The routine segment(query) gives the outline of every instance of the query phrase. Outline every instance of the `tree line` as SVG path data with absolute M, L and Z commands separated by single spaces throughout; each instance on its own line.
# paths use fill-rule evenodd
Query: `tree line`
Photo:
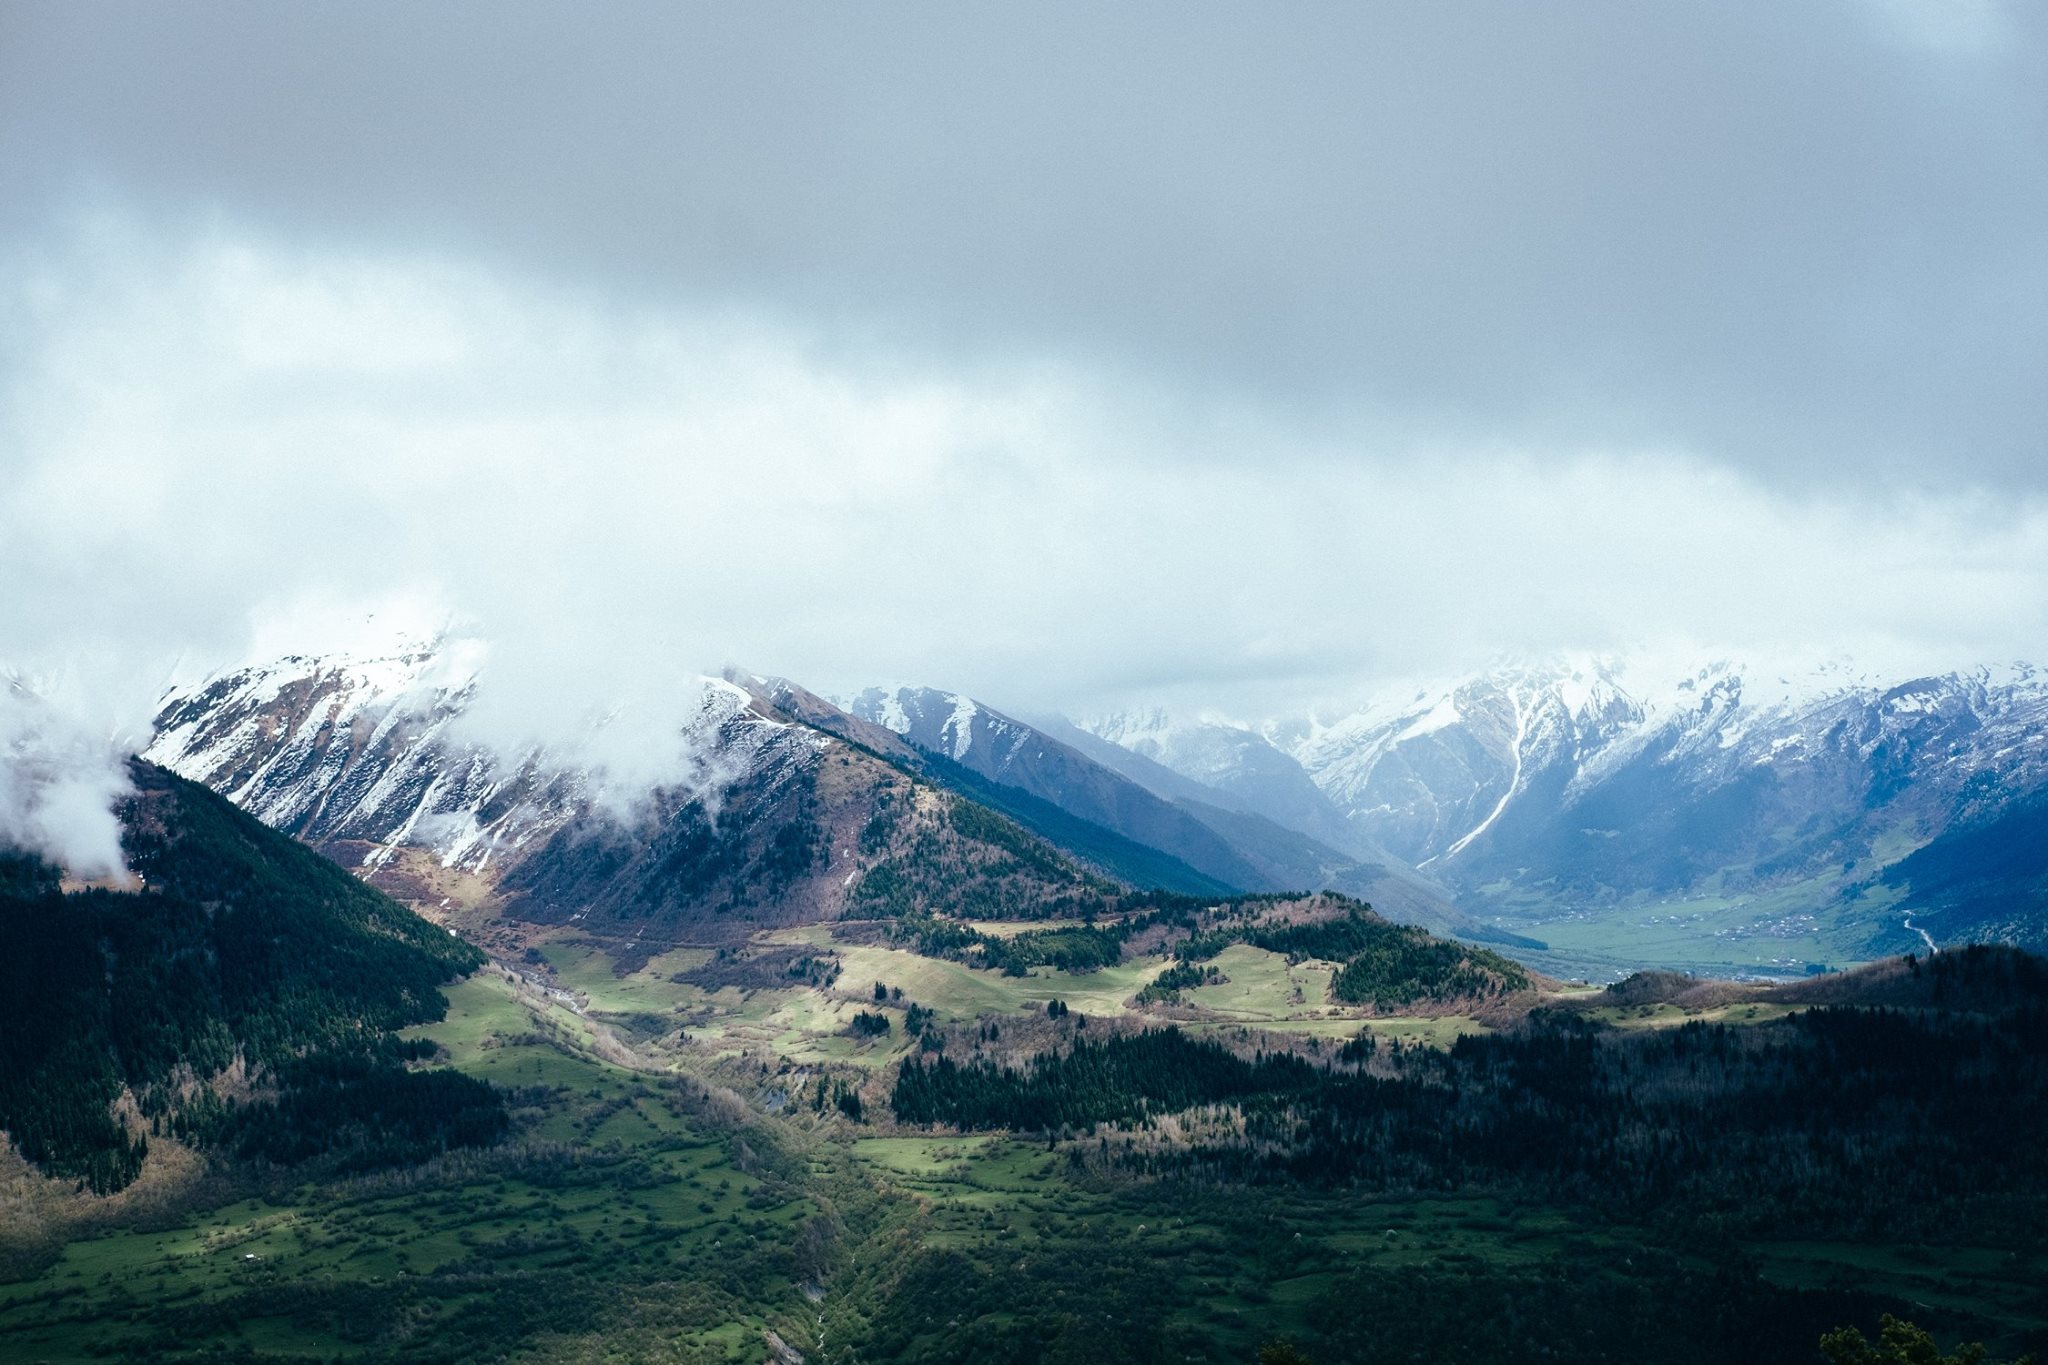
M 1759 1025 L 1693 1022 L 1666 1030 L 1616 1030 L 1570 1010 L 1540 1010 L 1509 1032 L 1460 1038 L 1452 1048 L 1245 1049 L 1167 1029 L 1074 1043 L 1013 1067 L 984 1057 L 911 1059 L 902 1066 L 890 1102 L 906 1123 L 1039 1133 L 1076 1139 L 1074 1158 L 1135 1174 L 1239 1183 L 1290 1181 L 1381 1190 L 1491 1189 L 1656 1217 L 1675 1211 L 1729 1231 L 1802 1229 L 1822 1236 L 1927 1235 L 1963 1219 L 1986 1241 L 2025 1240 L 2048 1212 L 2048 1146 L 2030 1139 L 2048 1124 L 2048 993 L 2021 988 L 1995 1013 L 1846 1005 L 1818 1007 Z M 1181 1125 L 1170 1143 L 1150 1131 L 1158 1116 L 1226 1110 L 1231 1121 Z

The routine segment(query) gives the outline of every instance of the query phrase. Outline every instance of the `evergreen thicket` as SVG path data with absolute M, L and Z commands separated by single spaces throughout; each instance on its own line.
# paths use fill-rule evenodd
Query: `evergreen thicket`
M 1944 976 L 1936 991 L 1972 1003 L 1970 1011 L 1833 1005 L 1750 1026 L 1695 1021 L 1664 1030 L 1616 1030 L 1569 1011 L 1541 1010 L 1510 1032 L 1463 1037 L 1447 1051 L 1395 1047 L 1249 1054 L 1171 1029 L 1074 1043 L 1014 1067 L 982 1057 L 906 1061 L 891 1096 L 897 1117 L 911 1123 L 1101 1138 L 1076 1150 L 1128 1172 L 1239 1182 L 1299 1181 L 1386 1190 L 1487 1190 L 1656 1218 L 1666 1209 L 1731 1230 L 1799 1231 L 1836 1236 L 1921 1235 L 1964 1218 L 1985 1241 L 2025 1241 L 2048 1215 L 2048 1146 L 2027 1139 L 2048 1128 L 2048 976 L 2039 960 L 2007 950 L 1975 949 L 1942 954 L 1919 970 Z M 1146 1136 L 1156 1118 L 1194 1112 L 1171 1142 Z
M 1341 1002 L 1391 1008 L 1427 1001 L 1489 997 L 1530 987 L 1530 978 L 1522 966 L 1492 951 L 1437 938 L 1415 926 L 1394 924 L 1369 913 L 1369 907 L 1345 901 L 1350 908 L 1343 916 L 1304 922 L 1229 924 L 1193 935 L 1177 952 L 1183 962 L 1205 961 L 1232 943 L 1247 943 L 1297 960 L 1311 958 L 1345 964 L 1331 984 L 1332 997 Z
M 201 787 L 139 761 L 122 810 L 125 852 L 143 890 L 60 892 L 54 872 L 16 854 L 0 860 L 0 1124 L 31 1163 L 103 1193 L 134 1179 L 147 1152 L 147 1137 L 113 1112 L 123 1091 L 133 1094 L 142 1119 L 183 1121 L 182 1131 L 232 1133 L 256 1155 L 306 1146 L 248 1135 L 273 1131 L 362 1135 L 334 1106 L 349 1098 L 364 1100 L 364 1124 L 390 1118 L 397 1151 L 476 1140 L 502 1129 L 503 1110 L 488 1088 L 413 1077 L 383 1043 L 395 1029 L 440 1018 L 447 1008 L 439 986 L 481 964 L 482 955 Z M 239 1059 L 259 1081 L 285 1092 L 274 1114 L 225 1120 L 205 1081 Z M 318 1075 L 314 1057 L 358 1073 L 346 1084 Z

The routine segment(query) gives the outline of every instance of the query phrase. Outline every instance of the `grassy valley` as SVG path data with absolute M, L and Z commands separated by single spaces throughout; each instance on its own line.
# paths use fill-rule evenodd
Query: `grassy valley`
M 7 894 L 74 933 L 173 905 L 183 934 L 249 917 L 276 935 L 338 934 L 282 1012 L 199 992 L 219 1030 L 188 1028 L 132 1061 L 111 1024 L 76 1102 L 143 1151 L 109 1179 L 14 1138 L 0 1178 L 0 1332 L 19 1359 L 899 1361 L 1018 1360 L 1252 1361 L 1284 1342 L 1310 1361 L 1811 1361 L 1821 1333 L 1891 1312 L 2013 1352 L 2048 1340 L 2040 1153 L 2009 1138 L 2048 1119 L 2048 974 L 2025 954 L 1975 949 L 1773 987 L 1649 974 L 1606 990 L 1562 985 L 1482 948 L 1434 939 L 1340 895 L 1202 898 L 1132 890 L 1082 869 L 997 815 L 904 779 L 849 829 L 840 914 L 823 920 L 745 913 L 638 935 L 619 917 L 502 914 L 497 889 L 410 866 L 418 919 L 197 791 L 145 774 L 135 859 L 156 890 L 61 894 L 17 864 Z M 225 845 L 212 883 L 146 855 L 152 802 L 172 846 Z M 448 1105 L 391 1103 L 392 1086 L 456 1087 Z M 360 966 L 371 951 L 415 967 Z

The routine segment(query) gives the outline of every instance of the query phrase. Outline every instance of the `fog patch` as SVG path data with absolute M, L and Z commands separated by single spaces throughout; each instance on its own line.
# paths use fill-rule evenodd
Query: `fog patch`
M 621 826 L 637 825 L 651 813 L 658 797 L 701 802 L 714 821 L 725 791 L 741 770 L 722 750 L 717 730 L 733 708 L 720 683 L 694 671 L 652 665 L 644 670 L 526 647 L 516 639 L 508 645 L 492 644 L 491 662 L 479 676 L 462 713 L 449 726 L 450 739 L 487 750 L 509 768 L 531 762 L 540 770 L 573 773 L 580 793 L 594 814 Z
M 130 879 L 121 843 L 121 826 L 114 812 L 115 802 L 132 791 L 122 746 L 117 739 L 90 731 L 28 678 L 0 671 L 0 848 L 37 855 L 77 879 L 126 881 Z

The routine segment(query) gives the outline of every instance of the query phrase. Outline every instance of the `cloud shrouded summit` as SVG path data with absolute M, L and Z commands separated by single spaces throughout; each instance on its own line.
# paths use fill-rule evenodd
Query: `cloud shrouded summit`
M 131 789 L 122 751 L 140 742 L 123 745 L 92 733 L 79 723 L 79 711 L 54 702 L 32 681 L 0 673 L 0 854 L 25 851 L 82 878 L 126 878 L 127 872 L 119 825 L 112 804 Z
M 2032 8 L 1872 2 L 1809 6 L 1325 7 L 714 9 L 184 6 L 14 8 L 0 26 L 0 570 L 0 660 L 42 673 L 90 662 L 96 685 L 65 704 L 84 735 L 135 734 L 164 676 L 271 649 L 321 649 L 372 611 L 451 621 L 490 640 L 507 742 L 624 706 L 647 721 L 699 671 L 733 661 L 846 694 L 884 677 L 939 682 L 1014 708 L 1096 711 L 1154 699 L 1260 717 L 1348 697 L 1371 677 L 1457 671 L 1500 652 L 1696 643 L 1751 654 L 1847 650 L 1882 666 L 1939 668 L 2038 653 L 2048 595 L 2045 35 Z

